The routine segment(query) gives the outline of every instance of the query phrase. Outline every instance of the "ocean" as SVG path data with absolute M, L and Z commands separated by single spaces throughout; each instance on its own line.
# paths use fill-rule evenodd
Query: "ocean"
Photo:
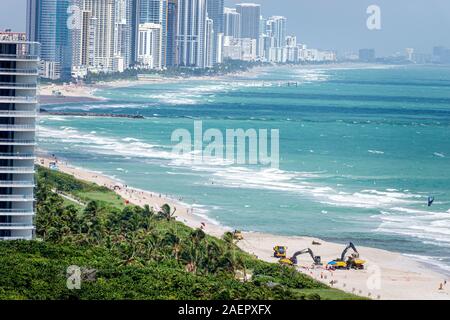
M 193 207 L 194 213 L 203 217 L 207 223 L 215 223 L 242 230 L 270 232 L 275 234 L 312 236 L 341 243 L 347 242 L 401 252 L 450 274 L 450 67 L 442 66 L 346 66 L 289 67 L 269 67 L 244 75 L 211 80 L 177 81 L 98 90 L 96 95 L 110 99 L 104 102 L 44 106 L 50 111 L 80 111 L 144 115 L 145 119 L 57 116 L 41 116 L 39 126 L 39 149 L 67 160 L 73 165 L 97 171 L 120 180 L 131 186 L 170 195 Z M 194 120 L 202 120 L 204 129 L 278 129 L 280 134 L 280 169 L 259 165 L 235 165 L 220 161 L 193 164 L 172 153 L 171 133 L 178 128 L 193 130 Z M 428 208 L 427 199 L 430 195 L 435 197 L 435 204 Z

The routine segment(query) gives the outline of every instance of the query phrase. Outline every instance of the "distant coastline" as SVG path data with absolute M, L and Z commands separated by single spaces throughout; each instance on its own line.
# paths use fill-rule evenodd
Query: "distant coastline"
M 44 115 L 65 116 L 71 116 L 92 117 L 117 118 L 143 119 L 144 119 L 144 116 L 136 114 L 122 114 L 106 113 L 84 112 L 66 112 L 50 111 L 46 109 L 41 108 L 40 112 Z
M 96 95 L 96 91 L 100 89 L 106 89 L 121 88 L 140 85 L 171 83 L 185 81 L 200 81 L 204 80 L 217 81 L 231 77 L 249 77 L 257 75 L 260 71 L 266 68 L 271 68 L 270 67 L 256 67 L 243 71 L 221 75 L 181 76 L 157 76 L 149 78 L 135 79 L 123 79 L 107 81 L 99 81 L 93 84 L 73 83 L 55 84 L 41 84 L 40 89 L 40 102 L 41 106 L 47 106 L 65 104 L 104 102 L 109 100 Z
M 87 103 L 104 102 L 109 100 L 95 94 L 98 90 L 105 89 L 123 88 L 132 86 L 190 81 L 218 81 L 233 78 L 248 78 L 255 77 L 265 70 L 276 68 L 281 66 L 273 65 L 266 65 L 264 66 L 254 66 L 245 71 L 241 71 L 237 72 L 219 75 L 202 75 L 198 76 L 194 75 L 184 76 L 165 76 L 161 75 L 148 78 L 136 79 L 122 79 L 107 81 L 99 81 L 93 84 L 74 83 L 58 84 L 41 84 L 40 89 L 40 102 L 41 106 L 46 106 L 66 104 Z M 333 64 L 324 64 L 292 65 L 293 68 L 304 69 L 331 69 L 352 68 L 357 69 L 376 68 L 399 67 L 398 65 L 391 65 L 364 63 L 335 63 Z

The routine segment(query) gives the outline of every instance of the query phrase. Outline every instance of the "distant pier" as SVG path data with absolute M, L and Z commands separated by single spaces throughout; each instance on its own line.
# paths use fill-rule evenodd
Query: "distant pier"
M 285 87 L 283 86 L 292 87 L 297 87 L 299 86 L 299 82 L 295 81 L 278 81 L 276 83 L 278 87 Z M 272 82 L 265 83 L 267 82 L 263 82 L 263 87 L 266 86 L 273 86 L 274 84 L 274 82 L 270 81 Z
M 66 116 L 71 116 L 92 117 L 99 117 L 120 118 L 140 119 L 144 119 L 145 117 L 141 115 L 137 114 L 122 114 L 106 113 L 84 112 L 63 112 L 49 111 L 45 109 L 40 109 L 40 113 L 47 115 Z

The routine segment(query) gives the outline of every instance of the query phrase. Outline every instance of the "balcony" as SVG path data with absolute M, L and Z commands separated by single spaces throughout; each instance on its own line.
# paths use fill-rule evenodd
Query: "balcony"
M 37 84 L 33 83 L 23 83 L 5 82 L 0 82 L 0 89 L 10 89 L 14 90 L 19 89 L 24 89 L 33 90 L 37 89 Z
M 0 209 L 0 216 L 34 216 L 35 214 L 32 210 L 18 209 Z
M 5 202 L 34 202 L 35 200 L 33 195 L 31 194 L 27 195 L 15 194 L 12 194 L 8 195 L 0 195 L 0 201 Z
M 0 223 L 0 230 L 33 230 L 35 227 L 30 223 Z
M 22 160 L 26 160 L 28 159 L 33 160 L 35 159 L 35 155 L 32 153 L 0 153 L 0 159 L 11 159 Z
M 20 53 L 16 53 L 18 54 L 0 54 L 0 61 L 39 61 L 39 56 L 35 55 Z
M 0 131 L 25 131 L 32 132 L 36 130 L 36 126 L 34 125 L 0 125 Z
M 0 75 L 20 75 L 37 76 L 39 75 L 38 70 L 37 68 L 20 69 L 16 68 L 0 68 Z
M 26 111 L 8 110 L 0 110 L 0 117 L 20 117 L 24 118 L 29 117 L 33 118 L 37 115 L 36 111 Z M 0 102 L 2 102 L 1 100 L 1 96 L 0 98 Z
M 29 97 L 31 96 L 16 96 L 12 97 L 8 96 L 0 96 L 0 103 L 12 103 L 17 104 L 21 103 L 30 104 L 36 104 L 38 101 L 36 97 L 35 96 Z
M 5 241 L 23 240 L 32 240 L 32 237 L 28 237 L 25 236 L 21 237 L 0 237 L 0 240 Z
M 35 185 L 34 181 L 30 180 L 22 180 L 24 181 L 16 180 L 0 180 L 0 188 L 5 187 L 34 187 Z
M 35 146 L 37 141 L 33 140 L 15 139 L 0 139 L 0 145 L 7 145 L 26 146 Z
M 31 173 L 35 173 L 34 165 L 30 167 L 0 167 L 0 173 L 24 173 L 22 174 Z M 1 208 L 0 211 L 1 213 Z

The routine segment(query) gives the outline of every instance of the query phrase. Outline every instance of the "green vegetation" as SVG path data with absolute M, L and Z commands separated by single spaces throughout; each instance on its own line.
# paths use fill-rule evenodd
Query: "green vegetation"
M 170 67 L 164 70 L 131 69 L 128 69 L 122 72 L 108 73 L 101 72 L 99 73 L 88 73 L 85 80 L 87 84 L 101 81 L 132 80 L 136 80 L 139 75 L 149 75 L 173 77 L 206 76 L 213 76 L 236 73 L 238 72 L 247 71 L 254 67 L 264 65 L 260 62 L 254 62 L 235 60 L 226 60 L 224 63 L 215 65 L 213 68 L 201 68 L 179 67 Z
M 37 175 L 36 233 L 39 241 L 22 241 L 0 242 L 0 299 L 357 299 L 358 297 L 330 288 L 290 268 L 260 261 L 238 249 L 230 232 L 220 239 L 206 235 L 202 230 L 194 230 L 174 220 L 174 210 L 167 205 L 157 213 L 147 207 L 124 206 L 124 201 L 113 192 L 103 187 L 77 180 L 68 175 L 39 167 Z M 83 281 L 80 289 L 71 290 L 67 289 L 67 268 L 72 265 L 81 267 Z M 70 199 L 81 199 L 81 204 Z

